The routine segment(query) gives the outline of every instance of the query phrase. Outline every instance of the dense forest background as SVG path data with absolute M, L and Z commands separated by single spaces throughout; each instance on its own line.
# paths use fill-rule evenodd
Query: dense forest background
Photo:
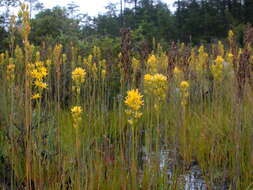
M 95 17 L 80 13 L 78 9 L 78 5 L 71 3 L 66 7 L 55 7 L 51 9 L 44 8 L 43 3 L 36 0 L 26 0 L 30 4 L 31 20 L 31 30 L 30 41 L 36 45 L 61 43 L 64 44 L 75 44 L 84 49 L 90 46 L 99 45 L 103 47 L 114 46 L 116 47 L 120 45 L 121 28 L 130 28 L 132 32 L 132 40 L 139 42 L 145 41 L 151 45 L 155 41 L 165 46 L 171 41 L 197 44 L 204 43 L 208 43 L 225 38 L 229 29 L 233 29 L 237 34 L 238 40 L 242 39 L 242 32 L 247 24 L 253 24 L 253 0 L 178 0 L 174 3 L 175 11 L 173 12 L 169 9 L 168 5 L 158 0 L 119 0 L 118 4 L 114 4 L 110 3 L 106 8 L 106 12 Z M 10 36 L 10 20 L 11 22 L 10 8 L 17 7 L 21 4 L 18 0 L 0 0 L 1 9 L 0 26 L 0 51 L 2 52 L 9 48 Z M 16 43 L 21 43 L 17 30 Z M 19 22 L 16 23 L 18 27 Z

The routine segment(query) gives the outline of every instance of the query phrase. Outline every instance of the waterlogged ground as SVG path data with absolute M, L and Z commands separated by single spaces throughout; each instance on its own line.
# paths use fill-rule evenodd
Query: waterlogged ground
M 208 190 L 208 188 L 203 175 L 200 167 L 197 163 L 193 163 L 192 166 L 189 167 L 185 173 L 179 175 L 180 190 Z M 163 150 L 159 153 L 153 153 L 147 154 L 147 153 L 144 147 L 142 151 L 143 153 L 143 157 L 142 155 L 143 162 L 150 164 L 153 162 L 157 162 L 158 161 L 160 166 L 160 170 L 166 173 L 168 177 L 171 184 L 173 179 L 174 173 L 173 168 L 175 168 L 175 159 L 173 158 L 174 152 L 170 150 Z M 214 190 L 227 190 L 229 189 L 227 185 L 223 183 L 224 184 L 220 183 L 221 184 L 216 184 L 211 187 Z

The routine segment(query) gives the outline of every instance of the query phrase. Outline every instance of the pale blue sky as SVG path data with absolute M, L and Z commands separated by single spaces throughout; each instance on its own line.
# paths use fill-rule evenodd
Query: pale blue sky
M 103 13 L 105 10 L 105 6 L 110 2 L 114 3 L 118 3 L 121 1 L 119 0 L 40 0 L 47 8 L 51 8 L 57 5 L 61 6 L 65 6 L 69 3 L 74 2 L 75 4 L 80 6 L 80 12 L 84 13 L 88 13 L 91 16 L 95 16 L 99 13 Z M 173 6 L 172 6 L 175 0 L 162 0 L 162 1 L 167 3 L 170 7 L 172 10 L 173 8 Z

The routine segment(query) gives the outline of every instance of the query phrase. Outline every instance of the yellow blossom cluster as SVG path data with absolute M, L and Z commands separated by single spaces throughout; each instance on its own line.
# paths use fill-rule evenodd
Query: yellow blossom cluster
M 32 98 L 33 99 L 40 99 L 41 97 L 42 96 L 38 93 L 37 93 L 33 95 Z
M 47 62 L 45 63 L 47 67 L 50 67 L 52 65 L 52 61 L 49 59 L 45 61 Z
M 140 61 L 134 57 L 132 59 L 132 63 L 133 73 L 136 74 L 140 67 Z
M 182 81 L 180 84 L 181 98 L 181 105 L 184 106 L 187 104 L 187 100 L 189 96 L 189 89 L 190 85 L 188 81 Z
M 6 54 L 2 53 L 0 55 L 0 65 L 2 65 L 4 63 L 5 59 L 5 55 Z
M 7 64 L 7 79 L 9 82 L 13 82 L 15 78 L 15 72 L 14 74 L 15 70 L 15 64 L 13 64 L 13 61 L 10 57 L 11 61 L 10 59 L 8 66 Z
M 156 73 L 157 71 L 157 57 L 153 54 L 151 54 L 148 59 L 147 62 L 147 70 L 152 73 Z
M 203 44 L 202 47 L 201 45 L 198 51 L 199 54 L 198 57 L 196 64 L 196 71 L 199 73 L 203 73 L 204 68 L 208 60 L 208 55 L 205 51 L 204 48 Z
M 227 55 L 226 53 L 226 60 L 229 64 L 233 64 L 234 57 L 232 53 L 228 53 Z
M 75 106 L 71 108 L 71 112 L 73 120 L 73 126 L 74 128 L 78 128 L 80 126 L 81 120 L 82 120 L 81 115 L 83 111 L 81 107 L 79 106 Z
M 224 60 L 221 56 L 217 56 L 216 61 L 215 59 L 215 64 L 211 65 L 211 71 L 213 75 L 215 81 L 216 81 L 220 82 L 222 79 L 223 64 Z
M 84 83 L 86 74 L 85 70 L 79 67 L 75 69 L 72 73 L 72 80 L 76 83 L 80 84 Z
M 77 94 L 80 94 L 81 83 L 82 85 L 85 81 L 86 73 L 86 71 L 82 68 L 79 67 L 75 69 L 72 73 L 72 78 L 74 85 L 73 83 L 73 88 L 72 90 L 77 92 Z
M 218 43 L 218 51 L 219 55 L 223 57 L 225 53 L 224 46 L 220 40 Z
M 127 108 L 125 111 L 129 118 L 128 121 L 129 124 L 132 125 L 138 121 L 138 120 L 142 115 L 142 113 L 140 111 L 141 108 L 144 104 L 143 97 L 139 91 L 137 90 L 139 89 L 132 89 L 134 90 L 129 90 L 127 93 L 127 97 L 125 99 L 124 103 L 126 104 Z
M 107 72 L 106 67 L 106 59 L 100 60 L 100 49 L 96 47 L 93 48 L 93 54 L 95 55 L 89 55 L 88 57 L 83 59 L 83 63 L 89 74 L 89 76 L 92 76 L 92 80 L 93 79 L 97 80 L 99 77 L 99 75 L 102 80 L 105 80 Z
M 36 90 L 35 94 L 32 97 L 32 99 L 37 99 L 41 98 L 42 91 L 47 88 L 47 83 L 45 82 L 44 81 L 47 75 L 48 75 L 47 68 L 45 67 L 43 62 L 38 61 L 34 64 L 31 64 L 29 65 L 30 75 L 33 81 L 33 85 L 35 86 Z
M 149 56 L 146 63 L 146 68 L 148 73 L 152 73 L 152 74 L 156 73 L 160 73 L 166 71 L 166 70 L 168 66 L 168 60 L 167 53 L 165 51 L 164 52 L 162 48 L 158 43 L 158 46 L 155 54 L 153 51 Z
M 101 76 L 102 80 L 105 80 L 107 72 L 106 67 L 106 60 L 100 60 L 98 63 L 99 73 L 101 73 Z
M 156 99 L 160 101 L 161 100 L 165 100 L 166 96 L 167 88 L 168 86 L 167 77 L 161 74 L 156 74 L 152 75 L 150 74 L 146 74 L 144 77 L 144 89 L 145 93 L 154 97 L 156 97 Z
M 232 44 L 234 39 L 234 33 L 231 29 L 228 33 L 228 40 L 230 44 Z
M 103 80 L 105 80 L 107 71 L 105 70 L 107 69 L 102 69 L 101 74 Z

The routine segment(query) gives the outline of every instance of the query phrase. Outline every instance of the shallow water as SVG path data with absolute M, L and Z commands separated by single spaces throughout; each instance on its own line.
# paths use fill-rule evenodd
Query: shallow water
M 208 189 L 201 170 L 200 166 L 196 164 L 190 167 L 188 171 L 187 171 L 183 174 L 180 175 L 180 182 L 182 185 L 182 190 L 206 190 Z M 143 161 L 149 163 L 155 161 L 159 161 L 161 171 L 166 171 L 167 174 L 172 183 L 173 172 L 173 168 L 174 168 L 176 162 L 173 158 L 173 151 L 169 150 L 163 150 L 159 153 L 153 153 L 147 154 L 144 147 L 143 149 L 144 152 L 143 157 Z M 226 190 L 229 189 L 224 186 L 226 185 L 220 186 L 222 185 L 216 185 L 211 189 L 220 190 Z
M 184 175 L 185 183 L 185 188 L 183 189 L 188 190 L 207 190 L 207 187 L 205 182 L 202 177 L 202 173 L 200 167 L 196 165 L 197 166 L 193 166 L 190 170 L 189 173 L 188 173 Z

